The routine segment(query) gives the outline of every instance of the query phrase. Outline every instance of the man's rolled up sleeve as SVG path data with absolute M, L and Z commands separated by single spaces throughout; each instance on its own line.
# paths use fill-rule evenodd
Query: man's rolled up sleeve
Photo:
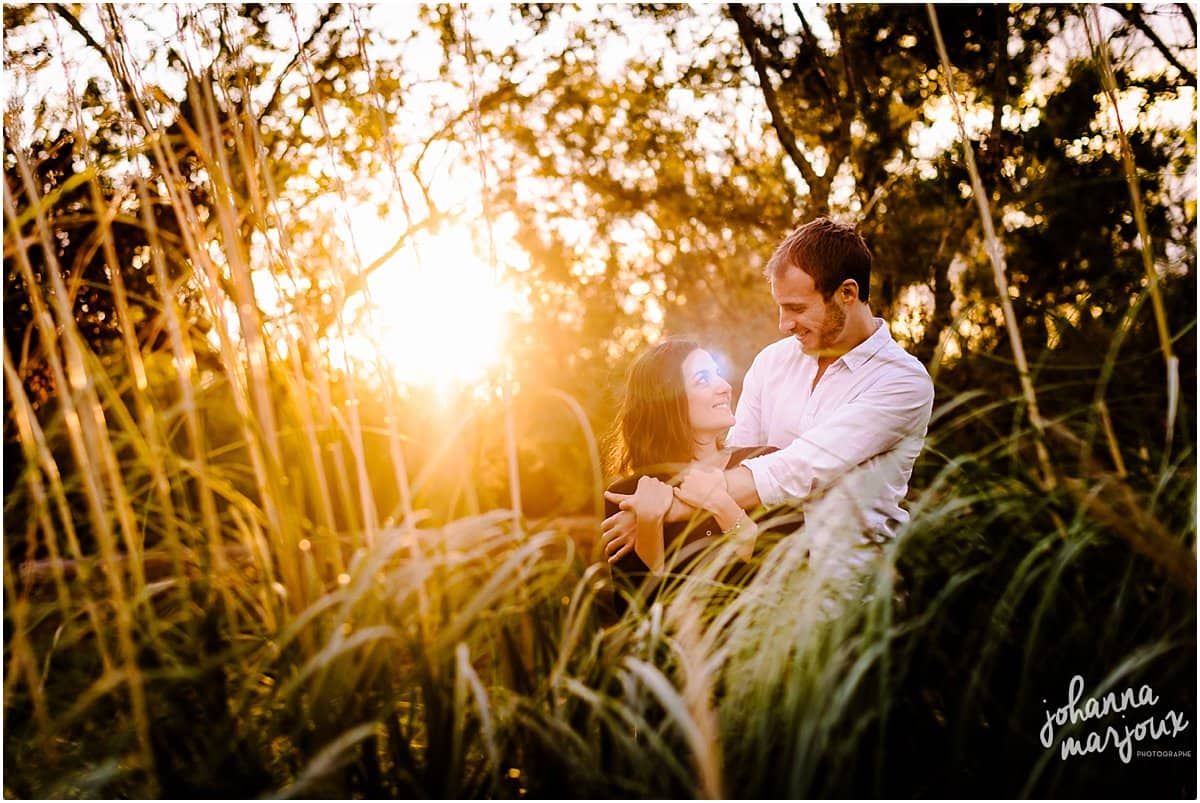
M 827 487 L 843 474 L 861 464 L 896 447 L 904 438 L 924 438 L 932 409 L 933 387 L 927 374 L 915 372 L 885 377 L 780 451 L 745 461 L 744 465 L 751 471 L 760 501 L 766 505 L 808 500 L 816 491 Z

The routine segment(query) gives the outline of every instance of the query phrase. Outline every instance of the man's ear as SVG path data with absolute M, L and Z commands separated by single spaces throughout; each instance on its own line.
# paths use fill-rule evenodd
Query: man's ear
M 847 279 L 838 287 L 838 294 L 843 302 L 849 304 L 855 302 L 859 297 L 859 289 L 856 280 L 852 279 Z

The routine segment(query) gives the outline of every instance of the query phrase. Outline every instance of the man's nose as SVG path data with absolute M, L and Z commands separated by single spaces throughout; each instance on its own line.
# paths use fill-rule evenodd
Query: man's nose
M 784 334 L 788 334 L 792 332 L 794 328 L 794 321 L 791 315 L 785 311 L 781 309 L 779 315 L 778 329 Z

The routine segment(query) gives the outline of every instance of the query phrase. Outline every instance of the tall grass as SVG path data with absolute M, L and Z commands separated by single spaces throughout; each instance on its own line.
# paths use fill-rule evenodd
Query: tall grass
M 18 149 L 5 183 L 5 241 L 33 307 L 40 346 L 35 354 L 4 353 L 5 383 L 18 462 L 5 506 L 5 794 L 24 797 L 165 796 L 397 797 L 995 795 L 1194 795 L 1194 771 L 1178 763 L 1120 765 L 1111 755 L 1063 761 L 1037 743 L 1046 708 L 1063 704 L 1070 676 L 1082 674 L 1094 691 L 1150 683 L 1167 708 L 1195 711 L 1195 433 L 1181 431 L 1167 460 L 1135 397 L 1110 379 L 1132 367 L 1117 342 L 1092 380 L 1039 386 L 1058 483 L 1048 490 L 1032 466 L 1037 440 L 1021 421 L 1024 397 L 967 393 L 940 400 L 911 496 L 912 521 L 849 576 L 839 548 L 813 551 L 812 534 L 781 528 L 745 580 L 724 575 L 725 544 L 638 615 L 610 622 L 608 569 L 592 561 L 598 516 L 570 529 L 563 520 L 517 521 L 506 508 L 507 485 L 486 492 L 494 466 L 475 455 L 487 412 L 462 413 L 453 429 L 436 431 L 415 402 L 347 365 L 333 365 L 313 323 L 323 311 L 298 308 L 281 328 L 260 315 L 250 272 L 288 265 L 287 249 L 250 250 L 245 229 L 282 229 L 251 107 L 233 114 L 207 81 L 195 81 L 192 122 L 168 126 L 150 110 L 115 13 L 107 16 L 108 52 L 123 89 L 124 126 L 141 169 L 132 179 L 160 295 L 155 301 L 165 345 L 151 349 L 129 335 L 101 354 L 89 348 L 74 319 L 69 266 L 53 264 L 56 196 L 44 193 L 34 163 Z M 79 126 L 75 139 L 123 333 L 134 332 L 109 225 L 117 206 Z M 199 336 L 178 302 L 186 284 L 204 301 L 218 361 L 197 357 Z M 203 217 L 183 187 L 195 177 L 171 142 L 184 142 L 203 167 L 211 213 Z M 54 379 L 50 408 L 36 409 L 24 382 L 36 362 Z M 148 210 L 160 189 L 179 233 L 167 232 Z M 567 445 L 599 463 L 589 431 Z M 581 476 L 585 500 L 595 500 L 600 479 Z M 181 252 L 193 272 L 180 275 L 167 263 Z M 232 187 L 257 199 L 248 217 Z M 1194 728 L 1172 747 L 1195 750 Z

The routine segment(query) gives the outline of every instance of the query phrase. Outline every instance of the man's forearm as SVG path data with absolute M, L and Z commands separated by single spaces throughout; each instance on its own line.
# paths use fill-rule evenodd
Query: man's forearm
M 694 508 L 683 502 L 677 495 L 673 500 L 671 505 L 665 517 L 665 521 L 670 522 L 684 521 L 690 518 L 694 512 Z
M 742 465 L 726 471 L 725 478 L 728 492 L 742 509 L 751 510 L 760 505 L 761 501 L 754 483 L 753 475 L 748 467 Z
M 739 466 L 724 472 L 724 476 L 729 494 L 743 510 L 751 510 L 760 505 L 761 501 L 754 483 L 753 475 L 747 467 Z M 695 510 L 676 496 L 665 518 L 669 522 L 675 522 L 689 519 Z

